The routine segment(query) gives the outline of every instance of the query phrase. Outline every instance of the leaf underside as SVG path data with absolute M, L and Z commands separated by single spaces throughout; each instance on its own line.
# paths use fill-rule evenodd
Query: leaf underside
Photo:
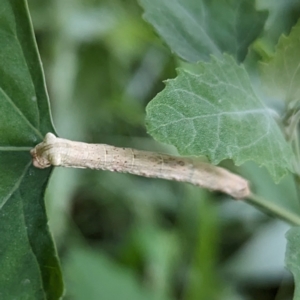
M 256 96 L 251 86 L 247 73 L 243 67 L 237 65 L 234 59 L 226 54 L 221 61 L 213 57 L 211 63 L 200 63 L 191 71 L 179 69 L 177 78 L 167 81 L 165 89 L 160 93 L 148 104 L 146 121 L 148 132 L 157 140 L 175 146 L 181 155 L 207 156 L 212 163 L 216 164 L 225 159 L 232 159 L 236 165 L 240 165 L 246 161 L 251 160 L 266 167 L 277 183 L 285 175 L 288 169 L 292 169 L 291 162 L 292 152 L 270 112 Z
M 62 294 L 63 290 L 61 273 L 54 245 L 48 227 L 43 196 L 51 170 L 38 170 L 32 166 L 29 150 L 39 142 L 48 131 L 54 132 L 51 120 L 47 95 L 41 66 L 28 12 L 26 0 L 1 0 L 0 5 L 0 183 L 0 240 L 0 299 L 58 299 Z

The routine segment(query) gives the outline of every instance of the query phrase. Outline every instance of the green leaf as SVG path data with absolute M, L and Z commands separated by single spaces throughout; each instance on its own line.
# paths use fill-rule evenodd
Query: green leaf
M 292 273 L 294 277 L 295 285 L 295 287 L 294 300 L 299 300 L 300 298 L 300 267 L 299 269 L 300 263 L 300 227 L 296 227 L 289 229 L 289 230 L 286 235 L 287 241 L 287 246 L 285 258 L 285 262 L 286 266 Z
M 234 55 L 238 61 L 243 61 L 247 53 L 249 45 L 256 39 L 263 29 L 267 14 L 266 12 L 258 12 L 255 8 L 255 1 L 251 0 L 230 0 L 226 1 L 212 0 L 178 0 L 174 1 L 164 0 L 139 0 L 145 11 L 144 18 L 151 23 L 159 34 L 166 42 L 173 52 L 182 58 L 190 62 L 209 59 L 209 55 L 221 56 L 222 52 L 226 52 Z
M 269 61 L 265 61 L 262 65 L 262 78 L 264 85 L 270 94 L 291 104 L 292 108 L 299 101 L 300 89 L 299 81 L 300 83 L 300 41 L 299 37 L 300 33 L 300 20 L 297 24 L 292 30 L 288 37 L 282 35 L 278 43 L 275 54 Z
M 168 144 L 174 145 L 182 155 L 206 155 L 214 165 L 225 159 L 233 159 L 237 166 L 251 159 L 260 165 L 265 165 L 276 182 L 287 173 L 287 169 L 292 170 L 291 161 L 293 155 L 279 128 L 273 119 L 272 114 L 255 95 L 244 67 L 237 65 L 233 58 L 225 55 L 222 61 L 212 57 L 211 63 L 199 63 L 192 72 L 182 69 L 178 69 L 178 78 L 167 81 L 166 88 L 153 99 L 148 105 L 146 122 L 148 131 L 155 139 Z
M 25 0 L 1 0 L 0 5 L 0 162 L 0 234 L 1 238 L 0 245 L 0 299 L 58 299 L 62 294 L 63 288 L 60 270 L 56 252 L 48 227 L 43 197 L 46 186 L 51 170 L 38 170 L 32 166 L 29 150 L 42 139 L 46 132 L 50 131 L 54 132 L 49 111 L 49 105 L 41 65 Z
M 263 37 L 269 44 L 273 45 L 277 43 L 279 38 L 282 33 L 286 33 L 290 32 L 291 28 L 297 23 L 299 17 L 300 9 L 300 2 L 296 0 L 279 0 L 275 1 L 271 0 L 260 0 L 256 2 L 258 10 L 268 10 L 269 14 L 264 30 Z

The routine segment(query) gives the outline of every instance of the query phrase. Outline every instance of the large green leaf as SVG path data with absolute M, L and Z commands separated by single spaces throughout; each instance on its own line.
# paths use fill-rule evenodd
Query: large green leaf
M 159 34 L 173 51 L 182 58 L 188 61 L 193 62 L 201 60 L 207 60 L 211 54 L 219 56 L 224 52 L 232 54 L 240 61 L 245 58 L 249 45 L 256 39 L 263 29 L 267 14 L 266 12 L 258 12 L 255 8 L 255 1 L 251 0 L 229 0 L 225 1 L 213 0 L 139 0 L 145 11 L 144 18 L 153 25 Z
M 0 277 L 0 299 L 58 299 L 62 293 L 62 280 L 58 261 L 54 245 L 47 224 L 47 220 L 43 198 L 44 192 L 51 170 L 38 170 L 32 166 L 29 151 L 35 144 L 41 140 L 46 132 L 54 131 L 51 120 L 47 95 L 42 70 L 25 0 L 1 0 L 0 5 L 0 182 L 0 264 L 1 268 Z
M 181 155 L 206 155 L 214 165 L 225 159 L 233 159 L 236 164 L 240 165 L 248 160 L 252 160 L 261 165 L 265 165 L 275 180 L 279 181 L 281 177 L 285 175 L 287 169 L 291 169 L 292 152 L 270 112 L 256 96 L 251 86 L 247 73 L 243 67 L 237 65 L 233 58 L 225 55 L 222 61 L 215 58 L 209 63 L 199 63 L 192 72 L 181 69 L 177 78 L 167 81 L 167 87 L 148 104 L 146 122 L 149 133 L 158 140 L 176 146 Z
M 262 65 L 262 77 L 265 87 L 268 89 L 269 93 L 289 103 L 293 106 L 299 101 L 300 97 L 300 50 L 300 41 L 299 37 L 300 33 L 300 20 L 292 30 L 289 36 L 287 37 L 283 35 L 280 39 L 274 56 L 267 62 Z
M 300 300 L 300 267 L 299 269 L 300 263 L 300 227 L 296 227 L 289 229 L 289 230 L 286 235 L 287 241 L 288 241 L 287 246 L 285 258 L 285 262 L 288 269 L 293 273 L 295 282 L 295 287 L 294 300 Z

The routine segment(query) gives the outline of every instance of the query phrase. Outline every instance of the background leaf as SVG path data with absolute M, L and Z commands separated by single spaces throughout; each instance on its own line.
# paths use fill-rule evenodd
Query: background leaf
M 273 43 L 277 44 L 278 40 L 282 33 L 287 34 L 296 23 L 300 15 L 300 2 L 297 0 L 279 0 L 275 1 L 271 0 L 260 0 L 256 1 L 257 10 L 268 10 L 269 14 L 265 26 L 264 30 L 263 37 L 273 49 Z
M 199 63 L 195 69 L 191 72 L 180 69 L 177 79 L 167 81 L 167 87 L 151 101 L 147 107 L 147 127 L 150 134 L 159 141 L 174 145 L 182 155 L 206 155 L 214 165 L 225 159 L 233 159 L 238 166 L 249 159 L 266 167 L 277 182 L 285 174 L 287 169 L 292 169 L 291 164 L 292 152 L 269 111 L 255 95 L 246 72 L 243 67 L 237 65 L 233 59 L 226 55 L 222 61 L 213 58 L 211 63 Z
M 0 280 L 0 298 L 7 299 L 57 299 L 61 296 L 63 288 L 59 265 L 53 242 L 47 226 L 47 219 L 43 199 L 44 192 L 51 170 L 38 170 L 31 165 L 31 158 L 29 151 L 35 144 L 41 140 L 46 132 L 53 131 L 49 110 L 48 97 L 46 92 L 42 70 L 29 18 L 27 4 L 24 0 L 11 1 L 3 0 L 0 4 L 0 126 L 0 178 L 1 182 L 0 195 L 0 263 L 1 267 Z
M 243 61 L 247 53 L 249 45 L 255 40 L 262 30 L 267 16 L 267 12 L 258 12 L 255 8 L 255 1 L 251 0 L 232 0 L 228 1 L 208 0 L 178 0 L 174 1 L 164 0 L 139 0 L 145 11 L 144 18 L 151 23 L 159 34 L 166 42 L 173 52 L 189 62 L 195 62 L 201 60 L 207 60 L 211 54 L 219 57 L 224 52 L 232 54 L 236 57 L 238 61 Z
M 126 299 L 138 300 L 143 299 L 148 300 L 153 298 L 150 292 L 140 286 L 136 275 L 131 271 L 116 264 L 104 253 L 83 247 L 77 244 L 69 254 L 65 264 L 65 269 L 68 280 L 72 282 L 73 289 L 69 292 L 72 299 L 77 300 L 86 299 L 93 300 L 104 299 L 108 300 L 121 299 L 126 295 Z M 159 298 L 163 300 L 168 298 Z
M 287 246 L 285 260 L 286 265 L 289 270 L 293 273 L 295 282 L 295 289 L 294 300 L 299 300 L 300 298 L 300 271 L 299 267 L 300 263 L 300 228 L 298 227 L 294 227 L 289 230 L 286 235 L 287 241 L 288 241 Z
M 269 93 L 276 97 L 289 103 L 294 106 L 295 102 L 299 102 L 300 86 L 299 87 L 300 73 L 300 55 L 299 51 L 300 43 L 299 37 L 300 31 L 300 23 L 299 20 L 297 24 L 292 30 L 288 37 L 282 35 L 279 41 L 274 56 L 270 60 L 265 62 L 262 66 L 262 79 L 265 87 Z

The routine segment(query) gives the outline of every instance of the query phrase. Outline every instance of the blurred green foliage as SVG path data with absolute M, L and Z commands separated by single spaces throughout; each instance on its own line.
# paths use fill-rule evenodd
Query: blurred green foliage
M 66 283 L 66 299 L 105 299 L 184 299 L 188 300 L 241 299 L 292 299 L 292 277 L 284 271 L 285 225 L 266 216 L 244 203 L 237 203 L 223 195 L 210 193 L 182 183 L 136 177 L 132 175 L 82 170 L 55 169 L 47 193 L 47 201 L 50 223 L 60 255 Z M 54 123 L 60 136 L 72 139 L 95 143 L 99 142 L 144 149 L 176 153 L 174 149 L 154 142 L 146 133 L 144 124 L 145 106 L 164 87 L 163 80 L 174 77 L 176 68 L 181 62 L 176 60 L 150 27 L 142 18 L 142 10 L 134 0 L 28 0 L 36 35 L 45 70 L 52 107 Z M 255 61 L 256 57 L 272 51 L 280 34 L 288 32 L 299 16 L 299 1 L 264 1 L 257 3 L 263 8 L 268 8 L 270 12 L 265 32 L 257 42 L 249 57 Z M 266 194 L 274 194 L 274 185 L 266 173 L 252 187 L 259 190 L 263 186 Z M 256 179 L 258 174 L 252 165 L 247 165 L 244 172 Z M 282 183 L 288 187 L 292 183 Z

